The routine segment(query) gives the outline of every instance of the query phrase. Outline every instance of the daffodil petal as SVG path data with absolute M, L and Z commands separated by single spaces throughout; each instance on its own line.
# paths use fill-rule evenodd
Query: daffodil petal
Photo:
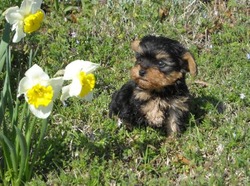
M 10 14 L 17 11 L 18 9 L 19 11 L 19 7 L 17 6 L 13 7 L 11 7 L 6 9 L 3 13 L 2 15 L 5 16 L 7 16 L 7 14 Z
M 11 24 L 15 24 L 13 23 L 17 22 L 17 20 L 22 20 L 23 18 L 23 16 L 19 13 L 16 12 L 20 9 L 17 7 L 17 6 L 15 7 L 11 7 L 6 10 L 5 11 L 3 14 L 5 17 L 7 22 Z
M 82 98 L 87 101 L 91 101 L 93 98 L 93 92 L 90 92 L 89 94 L 84 97 Z
M 12 43 L 17 43 L 18 42 L 27 35 L 23 32 L 23 26 L 18 24 L 19 23 L 15 24 L 14 24 L 12 28 L 12 30 L 15 29 L 16 31 L 15 35 L 14 36 L 12 41 L 14 42 Z
M 33 86 L 32 82 L 29 78 L 25 77 L 21 79 L 19 83 L 18 90 L 18 92 L 17 97 L 18 97 L 22 94 L 26 93 L 27 90 Z
M 83 71 L 87 73 L 87 74 L 93 72 L 99 65 L 95 63 L 89 62 L 91 61 L 76 60 L 72 62 L 67 65 L 65 69 L 64 78 L 66 80 L 70 80 L 74 78 L 80 71 Z
M 62 88 L 62 93 L 60 99 L 63 103 L 67 98 L 71 97 L 70 96 L 69 94 L 70 86 L 71 85 L 68 85 L 63 87 Z
M 11 24 L 10 22 L 11 22 L 12 22 L 13 25 L 13 23 L 17 22 L 22 21 L 24 17 L 24 15 L 23 15 L 18 11 L 16 12 L 14 12 L 9 15 L 9 21 L 10 21 L 9 23 Z
M 65 68 L 64 74 L 64 78 L 65 80 L 69 80 L 73 79 L 76 75 L 77 74 L 81 71 L 81 68 L 78 68 L 77 64 L 76 66 L 74 62 L 72 62 L 68 64 Z
M 24 0 L 21 4 L 20 8 L 20 12 L 25 15 L 29 15 L 27 14 L 31 13 L 31 10 L 33 2 L 32 0 Z
M 35 64 L 31 67 L 31 68 L 26 71 L 25 76 L 31 79 L 35 82 L 40 82 L 42 80 L 49 80 L 49 76 L 44 72 L 42 68 Z
M 69 95 L 72 96 L 78 96 L 80 94 L 82 87 L 82 86 L 78 78 L 74 78 L 72 81 L 72 83 L 70 85 Z
M 53 100 L 54 100 L 59 97 L 60 92 L 62 87 L 63 82 L 63 78 L 61 77 L 56 77 L 58 78 L 53 78 L 48 81 L 48 85 L 49 83 L 53 88 L 54 93 Z
M 29 108 L 32 113 L 37 117 L 43 119 L 47 118 L 51 113 L 53 106 L 53 102 L 52 102 L 47 106 L 45 107 L 41 106 L 37 108 L 36 109 L 33 105 L 29 105 Z
M 36 13 L 38 9 L 39 10 L 42 10 L 40 9 L 42 2 L 42 0 L 35 0 L 32 5 L 31 9 L 31 13 Z

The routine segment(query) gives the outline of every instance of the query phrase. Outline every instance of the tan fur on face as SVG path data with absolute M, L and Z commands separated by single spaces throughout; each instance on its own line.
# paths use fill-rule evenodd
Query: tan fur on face
M 166 59 L 170 58 L 170 55 L 164 52 L 161 52 L 157 54 L 156 57 L 157 60 Z
M 140 65 L 137 65 L 131 69 L 131 78 L 137 83 L 139 87 L 143 89 L 154 90 L 159 90 L 166 86 L 171 85 L 173 85 L 176 81 L 182 77 L 182 73 L 180 72 L 174 71 L 167 75 L 166 75 L 155 68 L 150 68 L 146 69 L 146 73 L 142 78 L 139 74 L 139 72 L 141 69 Z

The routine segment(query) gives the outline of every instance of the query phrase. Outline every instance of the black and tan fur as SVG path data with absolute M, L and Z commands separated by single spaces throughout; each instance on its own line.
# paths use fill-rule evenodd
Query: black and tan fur
M 129 81 L 113 94 L 109 109 L 110 107 L 110 117 L 116 115 L 126 124 L 131 126 L 142 125 L 165 129 L 164 130 L 169 134 L 178 133 L 184 130 L 186 125 L 189 112 L 189 102 L 190 98 L 189 91 L 185 82 L 185 76 L 188 71 L 192 75 L 196 75 L 197 71 L 195 62 L 190 52 L 183 47 L 180 43 L 174 40 L 163 37 L 151 36 L 146 36 L 140 41 L 137 40 L 131 43 L 131 48 L 135 51 L 136 59 L 135 65 L 131 70 L 131 80 Z

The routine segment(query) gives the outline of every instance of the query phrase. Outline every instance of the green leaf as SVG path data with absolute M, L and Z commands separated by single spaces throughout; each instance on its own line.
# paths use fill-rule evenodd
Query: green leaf
M 21 157 L 19 166 L 19 170 L 18 179 L 19 181 L 22 180 L 22 175 L 23 177 L 24 172 L 29 171 L 28 168 L 29 167 L 25 167 L 26 163 L 28 160 L 28 150 L 26 141 L 24 136 L 21 132 L 20 129 L 15 126 L 14 125 L 16 132 L 18 141 L 16 142 L 20 144 L 21 153 L 20 155 Z
M 2 50 L 3 51 L 4 51 L 3 55 L 1 56 L 0 57 L 0 71 L 1 73 L 4 65 L 4 63 L 6 56 L 6 54 L 4 49 L 0 49 L 0 54 Z M 4 48 L 5 47 L 1 47 L 2 42 L 0 45 L 0 48 Z
M 27 122 L 28 123 L 30 123 L 29 114 L 27 109 L 28 105 L 26 101 L 23 105 L 22 111 L 19 117 L 18 118 L 18 124 L 19 122 L 18 127 L 21 131 L 23 128 L 24 122 L 25 124 L 25 119 L 27 119 L 26 123 Z M 18 99 L 17 102 L 19 102 Z
M 2 39 L 0 45 L 0 71 L 1 73 L 4 65 L 4 64 L 6 56 L 6 51 L 9 44 L 10 38 L 10 24 L 6 23 L 5 25 L 5 29 L 4 30 Z
M 64 9 L 64 13 L 66 13 L 70 11 L 77 10 L 79 8 L 76 6 L 68 6 Z
M 12 167 L 14 172 L 17 173 L 17 157 L 16 153 L 15 148 L 12 142 L 1 132 L 0 135 L 0 139 L 7 145 L 9 152 L 10 153 L 6 152 L 5 151 L 4 156 L 9 156 L 11 161 L 11 165 L 8 166 L 12 166 L 8 168 L 11 168 Z
M 40 134 L 38 142 L 36 145 L 36 147 L 34 149 L 33 158 L 32 156 L 30 167 L 30 174 L 27 175 L 27 179 L 28 181 L 31 177 L 31 175 L 36 159 L 37 161 L 38 152 L 39 154 L 40 147 L 43 141 L 45 134 L 47 130 L 48 123 L 48 119 L 44 119 L 42 125 L 40 132 Z
M 5 181 L 10 182 L 12 179 L 14 174 L 12 169 L 8 169 L 5 173 L 4 176 L 5 176 L 4 180 L 5 178 Z
M 9 90 L 9 77 L 8 72 L 5 77 L 3 88 L 3 90 L 1 92 L 1 96 L 0 111 L 0 123 L 1 125 L 4 120 L 5 111 L 9 95 L 8 96 Z
M 59 9 L 59 0 L 55 0 L 54 3 L 54 7 L 57 12 Z

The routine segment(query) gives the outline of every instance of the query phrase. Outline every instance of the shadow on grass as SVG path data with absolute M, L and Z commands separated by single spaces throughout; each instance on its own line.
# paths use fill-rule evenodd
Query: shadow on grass
M 45 154 L 41 159 L 37 160 L 36 172 L 40 175 L 44 175 L 43 178 L 46 182 L 47 173 L 54 172 L 58 174 L 64 169 L 70 168 L 70 162 L 80 158 L 74 155 L 77 151 L 88 154 L 83 160 L 86 161 L 90 166 L 94 158 L 98 158 L 101 164 L 111 159 L 115 159 L 125 163 L 131 161 L 138 156 L 139 157 L 144 157 L 145 153 L 148 152 L 149 147 L 153 149 L 149 150 L 151 154 L 149 158 L 153 157 L 160 154 L 161 145 L 166 141 L 166 133 L 159 129 L 154 129 L 144 126 L 134 128 L 133 131 L 126 130 L 125 127 L 119 128 L 116 126 L 115 121 L 111 120 L 104 116 L 104 130 L 96 131 L 97 135 L 94 137 L 79 130 L 77 130 L 70 134 L 56 135 L 46 139 L 46 142 L 41 150 L 41 154 Z M 217 98 L 210 96 L 202 95 L 194 98 L 190 107 L 190 111 L 194 117 L 195 122 L 190 122 L 190 127 L 198 126 L 201 125 L 206 115 L 212 109 L 219 113 L 223 113 L 226 107 Z M 58 130 L 58 134 L 62 133 Z M 69 128 L 66 130 L 73 130 Z
M 200 96 L 191 98 L 193 99 L 190 105 L 190 113 L 194 116 L 195 122 L 190 123 L 190 127 L 193 127 L 194 125 L 198 126 L 202 124 L 205 117 L 209 112 L 215 112 L 218 114 L 223 114 L 225 111 L 226 107 L 224 103 L 215 97 L 204 95 L 200 95 Z

